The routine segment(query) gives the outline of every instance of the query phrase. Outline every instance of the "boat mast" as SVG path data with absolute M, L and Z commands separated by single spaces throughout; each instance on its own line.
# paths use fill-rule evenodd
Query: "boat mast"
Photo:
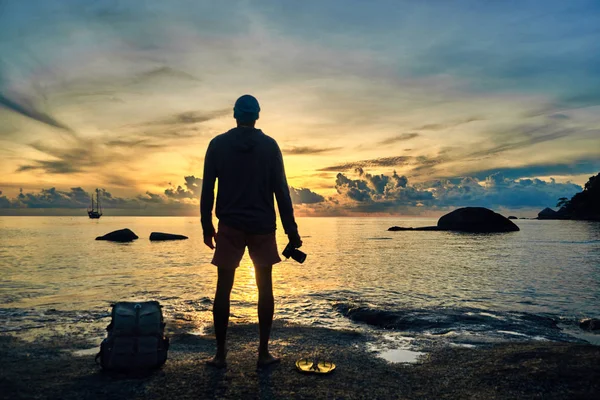
M 97 195 L 97 202 L 98 212 L 101 213 L 101 207 L 99 197 L 99 190 L 97 187 L 96 191 Z
M 92 192 L 91 201 L 91 211 L 94 211 L 94 201 L 93 194 Z

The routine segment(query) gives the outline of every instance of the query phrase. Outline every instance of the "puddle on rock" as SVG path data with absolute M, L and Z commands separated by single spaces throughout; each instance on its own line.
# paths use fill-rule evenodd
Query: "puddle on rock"
M 99 346 L 98 346 L 91 348 L 72 351 L 72 354 L 75 356 L 88 356 L 93 355 L 95 356 L 99 351 Z
M 402 349 L 390 349 L 378 353 L 378 357 L 382 358 L 389 362 L 394 363 L 413 363 L 417 362 L 419 357 L 426 353 Z

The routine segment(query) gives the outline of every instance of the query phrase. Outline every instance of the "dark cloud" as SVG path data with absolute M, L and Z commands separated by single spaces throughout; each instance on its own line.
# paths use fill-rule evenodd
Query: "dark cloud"
M 197 210 L 197 202 L 189 201 L 194 199 L 199 200 L 202 179 L 192 176 L 186 176 L 184 185 L 176 188 L 167 189 L 164 195 L 149 192 L 130 198 L 118 197 L 104 189 L 99 189 L 101 205 L 105 209 L 120 209 L 138 212 L 144 212 L 148 207 L 152 208 L 152 214 L 168 213 L 174 210 Z M 3 195 L 0 190 L 0 208 L 7 209 L 85 209 L 91 204 L 90 193 L 79 187 L 74 187 L 67 191 L 59 190 L 53 187 L 48 189 L 42 189 L 37 192 L 25 192 L 21 190 L 17 196 L 11 199 Z
M 164 193 L 168 198 L 177 199 L 199 199 L 201 193 L 202 183 L 202 179 L 194 176 L 184 176 L 185 182 L 184 187 L 180 186 L 173 188 L 166 189 Z
M 561 127 L 548 124 L 549 125 L 515 127 L 515 129 L 507 135 L 495 135 L 494 137 L 499 139 L 497 142 L 486 148 L 466 154 L 463 158 L 475 158 L 486 157 L 513 150 L 525 148 L 541 143 L 556 140 L 577 133 L 581 133 L 581 129 Z M 506 142 L 501 142 L 504 137 L 508 139 Z
M 410 140 L 420 135 L 417 133 L 402 133 L 402 134 L 390 137 L 379 142 L 378 141 L 378 145 L 387 145 L 395 143 Z
M 407 165 L 412 158 L 413 157 L 407 156 L 396 156 L 392 157 L 388 157 L 350 162 L 343 164 L 336 165 L 320 169 L 317 171 L 343 171 L 354 170 L 358 168 L 379 167 L 389 167 Z
M 130 84 L 135 84 L 144 83 L 150 80 L 155 80 L 165 78 L 170 79 L 174 79 L 186 81 L 192 81 L 199 82 L 200 80 L 194 76 L 184 71 L 167 66 L 161 66 L 136 74 L 131 80 Z
M 152 193 L 148 191 L 145 194 L 136 196 L 136 199 L 139 200 L 144 203 L 163 205 L 167 202 L 165 198 L 162 195 Z
M 72 188 L 68 191 L 61 191 L 54 188 L 42 189 L 37 193 L 25 193 L 21 190 L 18 196 L 12 200 L 6 208 L 84 208 L 88 206 L 90 201 L 89 195 L 80 187 Z
M 139 148 L 152 149 L 163 148 L 164 146 L 163 144 L 155 143 L 151 142 L 149 138 L 139 138 L 135 139 L 116 139 L 105 142 L 105 145 L 109 147 L 124 148 L 122 147 L 131 148 Z
M 420 177 L 430 175 L 440 176 L 440 165 L 456 162 L 462 163 L 471 170 L 464 174 L 469 175 L 477 173 L 480 177 L 481 161 L 493 157 L 497 157 L 502 154 L 517 150 L 530 149 L 535 152 L 535 147 L 539 144 L 567 138 L 590 138 L 600 135 L 600 129 L 579 128 L 565 124 L 564 120 L 558 119 L 548 123 L 536 124 L 521 124 L 493 131 L 489 139 L 471 144 L 466 148 L 460 147 L 447 147 L 443 149 L 435 156 L 420 156 L 415 158 L 414 167 L 410 172 L 411 177 Z M 591 168 L 588 172 L 593 172 L 598 168 Z M 533 174 L 528 176 L 534 176 L 539 174 Z M 600 152 L 597 157 L 600 159 Z
M 554 205 L 559 197 L 570 197 L 581 190 L 581 186 L 571 183 L 558 183 L 553 179 L 549 182 L 538 179 L 523 179 L 519 180 L 509 179 L 501 174 L 492 174 L 481 180 L 471 177 L 437 180 L 411 185 L 405 176 L 398 176 L 395 172 L 391 175 L 373 175 L 357 169 L 357 180 L 340 173 L 336 176 L 337 203 L 347 210 L 365 212 L 393 211 L 404 207 L 419 206 L 440 208 L 470 206 L 479 206 L 493 208 L 542 208 Z
M 343 147 L 292 147 L 281 150 L 284 154 L 293 155 L 298 155 L 317 154 L 329 152 L 341 149 Z
M 228 108 L 229 109 L 222 109 L 211 111 L 191 111 L 179 113 L 163 119 L 159 119 L 142 124 L 142 126 L 155 125 L 187 125 L 201 123 L 216 119 L 232 114 L 232 110 Z
M 554 114 L 548 115 L 548 118 L 553 119 L 563 120 L 567 120 L 571 118 L 567 115 L 562 113 L 556 113 Z
M 593 174 L 600 169 L 600 158 L 584 158 L 567 163 L 550 163 L 517 167 L 498 168 L 474 172 L 469 175 L 477 179 L 483 180 L 490 175 L 499 173 L 508 179 L 517 179 L 526 177 L 563 175 L 563 176 L 587 174 Z
M 17 172 L 40 170 L 50 174 L 72 174 L 93 170 L 103 172 L 103 167 L 113 163 L 128 163 L 134 158 L 138 158 L 149 155 L 156 151 L 167 151 L 177 145 L 177 140 L 187 140 L 198 135 L 198 129 L 195 125 L 223 116 L 224 110 L 218 110 L 207 112 L 191 112 L 176 114 L 170 117 L 145 123 L 140 125 L 120 127 L 122 132 L 118 137 L 85 138 L 73 133 L 58 146 L 55 141 L 36 141 L 28 145 L 51 159 L 32 159 L 17 168 Z
M 56 128 L 69 132 L 73 132 L 71 128 L 57 120 L 49 114 L 36 108 L 31 100 L 23 98 L 21 99 L 10 98 L 0 92 L 0 105 L 16 113 L 28 118 L 50 126 Z
M 292 200 L 293 204 L 310 204 L 321 203 L 325 201 L 325 198 L 317 193 L 313 192 L 307 188 L 303 188 L 297 189 L 290 186 L 290 193 Z
M 408 181 L 406 177 L 397 175 L 395 171 L 392 176 L 382 175 L 372 175 L 359 168 L 356 172 L 358 173 L 359 179 L 352 179 L 341 173 L 336 176 L 336 190 L 341 197 L 359 203 L 348 205 L 346 202 L 346 207 L 354 207 L 366 212 L 389 211 L 395 208 L 427 204 L 434 198 L 429 191 L 417 189 L 408 185 Z
M 109 151 L 104 147 L 99 146 L 93 139 L 84 139 L 74 135 L 67 143 L 66 147 L 59 147 L 39 141 L 30 144 L 31 147 L 47 156 L 53 158 L 53 160 L 31 160 L 29 164 L 25 164 L 18 167 L 17 172 L 36 170 L 41 170 L 51 174 L 71 174 L 80 172 L 105 165 L 115 161 L 121 160 L 125 161 L 129 159 L 119 152 Z
M 2 196 L 2 192 L 0 189 L 0 208 L 8 208 L 11 206 L 11 202 L 6 196 Z
M 454 127 L 471 122 L 478 121 L 482 120 L 482 118 L 476 117 L 470 117 L 472 118 L 467 118 L 463 120 L 443 123 L 439 123 L 427 124 L 417 127 L 413 128 L 415 130 L 443 130 L 449 128 Z
M 542 208 L 554 205 L 559 197 L 569 197 L 582 190 L 581 186 L 571 183 L 557 183 L 553 179 L 549 182 L 536 179 L 529 179 L 515 180 L 506 178 L 500 173 L 489 175 L 483 182 L 471 177 L 467 177 L 458 181 L 444 180 L 433 181 L 418 186 L 423 189 L 431 190 L 435 197 L 435 205 L 442 207 L 449 206 L 479 206 L 493 208 L 501 207 L 508 208 L 520 208 L 537 207 Z

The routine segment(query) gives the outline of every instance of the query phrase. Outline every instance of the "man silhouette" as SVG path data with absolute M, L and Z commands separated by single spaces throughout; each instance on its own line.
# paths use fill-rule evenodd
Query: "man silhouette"
M 254 126 L 259 117 L 260 107 L 258 101 L 252 95 L 244 95 L 237 100 L 234 107 L 234 117 L 237 122 L 237 127 L 212 139 L 206 152 L 200 209 L 205 244 L 211 249 L 216 247 L 212 263 L 218 267 L 218 280 L 213 309 L 213 316 L 217 345 L 216 356 L 208 363 L 220 368 L 226 366 L 226 336 L 230 307 L 230 296 L 236 270 L 247 246 L 254 265 L 259 297 L 258 302 L 259 336 L 258 367 L 276 363 L 280 360 L 269 353 L 268 345 L 274 313 L 274 301 L 272 287 L 272 265 L 281 261 L 275 240 L 276 220 L 273 196 L 276 198 L 283 227 L 291 245 L 296 248 L 301 247 L 302 243 L 295 220 L 281 152 L 276 141 Z M 212 211 L 214 199 L 214 184 L 218 177 L 216 215 L 219 220 L 217 233 L 212 222 Z

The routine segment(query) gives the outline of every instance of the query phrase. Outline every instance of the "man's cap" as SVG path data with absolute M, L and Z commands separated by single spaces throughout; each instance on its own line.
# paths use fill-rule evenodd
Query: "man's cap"
M 259 119 L 260 106 L 257 99 L 251 95 L 246 94 L 237 99 L 234 106 L 234 118 L 239 121 L 244 122 L 251 122 Z

